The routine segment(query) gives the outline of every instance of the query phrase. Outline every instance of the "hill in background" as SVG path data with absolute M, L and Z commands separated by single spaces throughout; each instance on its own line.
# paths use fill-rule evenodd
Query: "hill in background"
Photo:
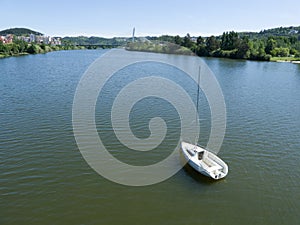
M 282 27 L 263 30 L 259 32 L 238 32 L 239 34 L 243 36 L 247 36 L 252 39 L 253 38 L 262 38 L 272 36 L 287 36 L 285 37 L 294 36 L 300 36 L 300 26 L 291 26 L 289 27 Z M 112 38 L 92 37 L 79 36 L 77 37 L 64 37 L 63 40 L 67 41 L 72 42 L 79 45 L 96 44 L 112 44 L 117 45 L 122 43 L 126 43 L 129 39 L 129 38 L 116 37 Z M 11 34 L 18 36 L 34 34 L 37 35 L 43 35 L 42 33 L 26 28 L 11 28 L 4 30 L 0 31 L 0 35 L 4 35 Z M 158 38 L 159 37 L 152 37 L 148 36 L 147 39 L 154 40 Z M 162 35 L 166 37 L 169 35 Z M 221 37 L 221 34 L 218 36 L 217 37 Z
M 296 35 L 300 35 L 300 26 L 294 27 L 295 26 L 292 26 L 288 27 L 284 27 L 274 28 L 263 30 L 259 32 L 239 32 L 239 34 L 247 36 L 251 38 L 260 38 L 274 36 L 285 36 L 287 37 Z
M 242 36 L 247 36 L 250 38 L 262 38 L 274 36 L 286 36 L 284 37 L 296 36 L 300 35 L 300 26 L 294 27 L 296 26 L 292 26 L 288 27 L 284 27 L 274 28 L 263 30 L 259 32 L 236 32 Z M 74 42 L 77 44 L 105 44 L 112 43 L 117 44 L 120 42 L 122 42 L 130 40 L 130 38 L 126 38 L 116 37 L 112 38 L 92 37 L 79 36 L 77 37 L 64 37 L 63 39 Z M 155 40 L 159 37 L 155 37 L 147 36 L 146 38 L 150 40 Z M 165 35 L 160 36 L 166 39 L 168 38 L 166 37 L 171 37 L 173 36 Z M 215 36 L 221 38 L 222 34 Z M 170 42 L 173 39 L 171 38 Z M 167 41 L 169 40 L 164 40 Z
M 3 36 L 8 34 L 12 34 L 18 36 L 34 34 L 35 35 L 43 35 L 42 33 L 35 31 L 32 30 L 27 28 L 12 28 L 8 29 L 0 31 L 0 35 L 4 35 Z

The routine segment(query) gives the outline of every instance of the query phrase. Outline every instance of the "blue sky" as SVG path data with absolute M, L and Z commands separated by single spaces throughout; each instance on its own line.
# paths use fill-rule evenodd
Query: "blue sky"
M 132 28 L 135 27 L 137 36 L 157 35 L 167 34 L 184 36 L 187 32 L 194 36 L 199 36 L 218 35 L 225 31 L 258 31 L 269 28 L 284 26 L 300 26 L 300 0 L 271 1 L 269 0 L 251 0 L 253 1 L 233 0 L 163 0 L 140 1 L 134 0 L 108 0 L 60 1 L 56 0 L 46 1 L 41 1 L 27 0 L 21 1 L 1 0 L 1 15 L 0 30 L 16 27 L 25 27 L 33 29 L 52 36 L 77 36 L 81 35 L 92 36 L 112 37 L 117 36 L 130 36 L 132 32 Z

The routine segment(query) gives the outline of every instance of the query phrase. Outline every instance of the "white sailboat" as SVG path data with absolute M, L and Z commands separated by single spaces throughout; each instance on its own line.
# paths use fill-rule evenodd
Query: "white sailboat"
M 212 178 L 216 180 L 224 178 L 228 173 L 228 168 L 227 164 L 216 155 L 213 153 L 203 148 L 196 145 L 185 142 L 181 142 L 181 149 L 184 156 L 190 166 L 200 173 L 204 175 Z M 197 112 L 198 110 L 199 98 L 199 94 L 200 72 L 200 67 L 199 70 L 198 82 L 197 103 Z M 196 114 L 196 119 L 198 118 Z
M 228 171 L 228 167 L 226 163 L 217 156 L 211 152 L 203 148 L 196 145 L 187 143 L 185 142 L 181 142 L 181 146 L 182 152 L 189 165 L 193 168 L 200 173 L 204 175 L 212 178 L 216 180 L 223 178 L 227 175 Z

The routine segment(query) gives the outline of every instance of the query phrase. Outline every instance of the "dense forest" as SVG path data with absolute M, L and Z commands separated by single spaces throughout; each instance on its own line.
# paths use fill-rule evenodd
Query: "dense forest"
M 246 32 L 238 33 L 233 31 L 229 32 L 224 32 L 221 36 L 200 37 L 191 37 L 188 33 L 185 37 L 164 35 L 159 37 L 147 37 L 148 40 L 157 41 L 164 41 L 174 43 L 180 46 L 184 46 L 200 56 L 224 57 L 227 58 L 242 59 L 261 60 L 265 61 L 281 59 L 296 60 L 300 60 L 300 27 L 293 27 L 283 28 L 281 27 L 262 31 L 257 33 L 253 32 Z

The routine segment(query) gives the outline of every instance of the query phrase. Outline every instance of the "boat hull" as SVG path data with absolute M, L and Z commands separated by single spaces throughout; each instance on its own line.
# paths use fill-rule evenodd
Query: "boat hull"
M 184 142 L 182 142 L 181 146 L 182 152 L 187 162 L 193 169 L 202 174 L 206 176 L 216 180 L 224 178 L 227 175 L 228 171 L 228 167 L 226 163 L 217 156 L 211 152 L 205 149 L 198 146 L 194 145 Z

